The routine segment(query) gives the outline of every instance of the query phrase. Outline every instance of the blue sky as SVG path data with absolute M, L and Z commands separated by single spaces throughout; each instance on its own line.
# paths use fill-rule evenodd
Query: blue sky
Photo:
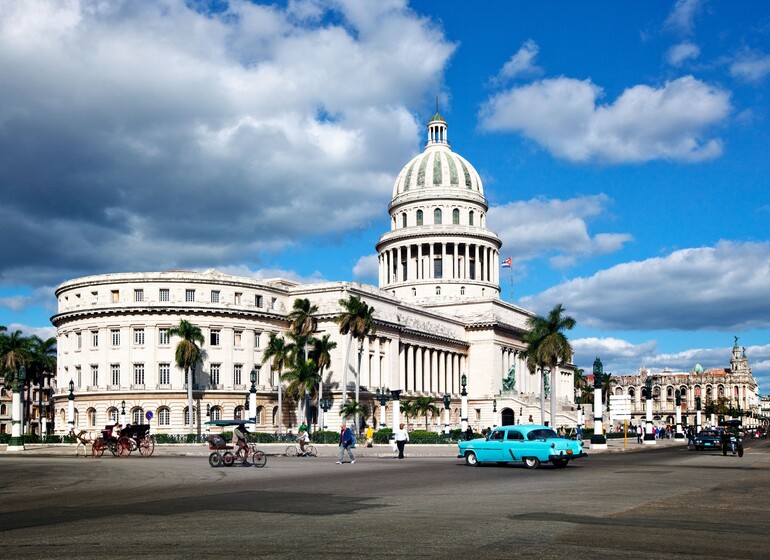
M 770 8 L 766 3 L 689 0 L 670 2 L 402 1 L 190 2 L 162 0 L 40 2 L 0 0 L 0 175 L 4 257 L 0 262 L 0 325 L 50 336 L 56 284 L 75 277 L 106 272 L 210 268 L 260 278 L 282 276 L 304 281 L 345 280 L 376 283 L 375 243 L 388 226 L 387 206 L 396 174 L 421 148 L 437 96 L 453 149 L 471 162 L 481 175 L 490 207 L 488 223 L 504 241 L 501 258 L 513 258 L 513 272 L 502 271 L 503 297 L 542 314 L 560 302 L 579 324 L 570 334 L 579 366 L 589 369 L 596 355 L 613 374 L 633 373 L 641 368 L 727 367 L 734 334 L 739 337 L 764 393 L 770 388 L 770 205 L 766 180 L 770 175 Z

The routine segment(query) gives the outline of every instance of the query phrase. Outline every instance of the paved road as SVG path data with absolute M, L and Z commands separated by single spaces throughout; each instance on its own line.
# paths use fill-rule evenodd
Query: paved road
M 624 559 L 671 558 L 770 558 L 770 443 L 763 442 L 748 449 L 743 459 L 709 452 L 690 452 L 680 446 L 650 449 L 637 453 L 594 454 L 559 471 L 546 466 L 533 472 L 516 466 L 471 468 L 454 458 L 424 457 L 401 460 L 366 456 L 351 464 L 336 465 L 333 459 L 270 457 L 266 468 L 209 468 L 204 457 L 177 457 L 77 459 L 59 456 L 0 456 L 0 558 L 93 558 L 98 557 L 203 558 L 236 555 L 242 558 L 358 557 L 383 558 L 561 558 Z

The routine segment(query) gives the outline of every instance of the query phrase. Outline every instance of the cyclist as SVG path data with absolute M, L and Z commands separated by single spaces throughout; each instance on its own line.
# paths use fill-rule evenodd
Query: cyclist
M 239 424 L 234 428 L 233 434 L 236 439 L 238 450 L 236 454 L 241 456 L 245 464 L 247 462 L 248 454 L 248 446 L 246 440 L 248 434 L 248 430 L 244 424 Z
M 310 443 L 309 435 L 306 429 L 304 430 L 301 429 L 296 440 L 299 445 L 300 449 L 300 456 L 306 456 L 307 454 L 306 446 Z

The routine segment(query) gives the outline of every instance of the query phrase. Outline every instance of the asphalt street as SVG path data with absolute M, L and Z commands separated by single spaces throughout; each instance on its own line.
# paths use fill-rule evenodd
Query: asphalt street
M 364 454 L 353 464 L 336 465 L 333 457 L 297 458 L 270 456 L 266 467 L 210 468 L 204 456 L 166 456 L 88 459 L 46 454 L 0 455 L 0 558 L 217 558 L 234 555 L 244 558 L 362 558 L 581 558 L 606 559 L 689 558 L 770 558 L 770 442 L 751 443 L 742 459 L 713 452 L 692 452 L 680 445 L 626 453 L 592 454 L 560 470 L 545 466 L 533 471 L 517 466 L 468 467 L 455 457 L 411 457 L 403 460 Z

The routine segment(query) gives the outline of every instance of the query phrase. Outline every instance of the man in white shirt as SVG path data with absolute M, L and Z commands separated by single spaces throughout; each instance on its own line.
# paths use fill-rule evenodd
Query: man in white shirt
M 399 453 L 398 458 L 403 460 L 404 456 L 404 449 L 405 445 L 409 440 L 409 436 L 407 431 L 405 428 L 403 423 L 401 423 L 398 430 L 395 432 L 394 437 Z

